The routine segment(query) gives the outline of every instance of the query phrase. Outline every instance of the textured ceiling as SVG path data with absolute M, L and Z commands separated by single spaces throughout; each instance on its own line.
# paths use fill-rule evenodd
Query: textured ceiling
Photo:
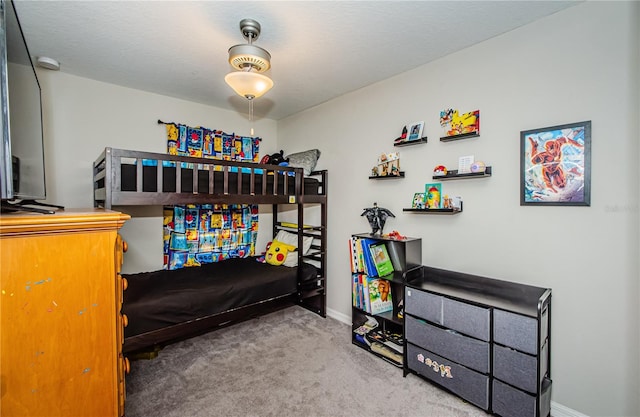
M 246 42 L 239 31 L 239 21 L 244 18 L 256 19 L 262 25 L 262 34 L 255 43 L 272 54 L 272 69 L 267 73 L 275 82 L 274 88 L 255 102 L 255 114 L 277 120 L 354 90 L 416 67 L 574 5 L 576 1 L 88 1 L 32 1 L 16 0 L 16 7 L 32 56 L 47 56 L 60 61 L 62 71 L 79 76 L 242 112 L 248 111 L 246 101 L 234 93 L 222 79 L 230 70 L 227 60 L 229 47 Z

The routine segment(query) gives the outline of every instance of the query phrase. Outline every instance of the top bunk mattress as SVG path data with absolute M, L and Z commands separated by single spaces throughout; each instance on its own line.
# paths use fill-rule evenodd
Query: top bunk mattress
M 122 312 L 127 315 L 129 324 L 125 329 L 125 337 L 130 337 L 238 308 L 290 294 L 296 293 L 298 268 L 272 265 L 258 262 L 254 256 L 247 258 L 236 258 L 195 267 L 122 275 L 128 280 L 128 287 L 124 294 Z M 317 269 L 310 264 L 303 263 L 301 283 L 315 280 L 317 276 Z

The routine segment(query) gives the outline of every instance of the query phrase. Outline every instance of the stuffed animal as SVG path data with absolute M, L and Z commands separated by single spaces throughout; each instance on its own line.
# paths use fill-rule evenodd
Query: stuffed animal
M 270 264 L 278 266 L 283 264 L 286 259 L 287 255 L 289 251 L 295 251 L 297 247 L 283 243 L 276 240 L 274 240 L 268 244 L 267 249 L 265 256 L 265 261 Z
M 283 163 L 284 162 L 289 162 L 289 158 L 284 158 L 284 154 L 282 149 L 280 152 L 269 155 L 264 156 L 260 162 L 260 163 L 264 164 L 279 165 Z

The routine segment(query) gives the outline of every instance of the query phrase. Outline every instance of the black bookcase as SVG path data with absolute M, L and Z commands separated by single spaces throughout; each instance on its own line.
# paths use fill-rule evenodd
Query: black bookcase
M 354 293 L 356 286 L 352 286 L 352 297 L 354 301 L 352 309 L 352 344 L 364 349 L 398 367 L 403 368 L 402 352 L 404 348 L 403 311 L 404 301 L 404 287 L 407 281 L 418 276 L 421 272 L 421 263 L 422 245 L 421 239 L 408 237 L 403 239 L 397 239 L 364 233 L 352 235 L 351 239 L 353 256 L 353 242 L 363 239 L 370 239 L 376 242 L 384 242 L 395 272 L 379 278 L 386 280 L 390 285 L 390 290 L 393 307 L 392 311 L 376 314 L 372 314 L 357 306 L 355 301 L 359 294 Z M 401 352 L 394 349 L 378 348 L 370 339 L 364 340 L 367 335 L 358 335 L 355 331 L 368 321 L 368 317 L 373 317 L 378 323 L 378 330 L 386 334 L 399 335 Z M 354 274 L 358 275 L 367 276 L 364 270 L 357 268 L 357 261 L 352 259 L 356 267 L 352 267 L 352 284 L 354 279 Z

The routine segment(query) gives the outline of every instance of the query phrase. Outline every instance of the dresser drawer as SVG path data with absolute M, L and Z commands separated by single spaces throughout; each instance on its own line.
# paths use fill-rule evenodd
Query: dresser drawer
M 485 410 L 488 410 L 489 398 L 489 377 L 481 374 L 452 362 L 433 353 L 407 342 L 407 365 L 409 369 L 451 391 L 466 400 Z
M 538 322 L 536 318 L 529 317 L 496 309 L 494 311 L 494 341 L 496 342 L 533 355 L 537 355 L 538 351 Z M 542 332 L 540 339 L 542 345 L 547 338 L 547 328 L 546 324 L 547 318 L 547 311 L 546 308 L 543 314 L 541 326 Z
M 443 298 L 443 326 L 460 332 L 470 336 L 475 337 L 488 342 L 490 339 L 490 309 L 476 306 L 446 298 Z
M 467 367 L 483 373 L 488 373 L 490 368 L 489 361 L 490 351 L 488 343 L 462 335 L 453 331 L 439 328 L 431 325 L 423 321 L 407 315 L 405 319 L 405 336 L 406 340 L 425 349 L 440 355 Z
M 496 344 L 493 345 L 493 376 L 514 386 L 534 394 L 536 393 L 540 384 L 547 373 L 547 352 L 548 344 L 544 343 L 540 357 L 534 356 L 519 352 L 510 348 L 501 346 Z M 540 378 L 538 382 L 538 365 L 541 369 Z
M 504 417 L 545 417 L 549 415 L 550 411 L 551 385 L 551 379 L 545 378 L 543 382 L 539 400 L 535 396 L 507 385 L 496 379 L 493 380 L 493 394 L 492 409 L 494 413 Z M 540 412 L 537 414 L 538 408 Z
M 404 300 L 405 306 L 405 312 L 438 324 L 442 324 L 442 301 L 443 297 L 426 292 L 408 288 L 406 288 Z

